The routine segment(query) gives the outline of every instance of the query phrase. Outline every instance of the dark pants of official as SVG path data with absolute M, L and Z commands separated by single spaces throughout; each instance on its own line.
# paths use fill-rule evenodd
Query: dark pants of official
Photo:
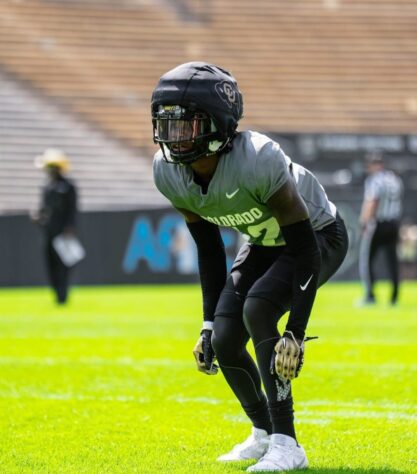
M 364 285 L 366 294 L 366 300 L 371 302 L 375 300 L 374 289 L 374 285 L 376 280 L 375 269 L 375 260 L 378 253 L 382 253 L 386 260 L 389 277 L 392 284 L 391 303 L 395 304 L 398 298 L 399 280 L 399 265 L 397 251 L 397 246 L 399 238 L 399 223 L 396 219 L 389 221 L 382 221 L 370 224 L 364 234 L 361 243 L 359 261 L 360 275 Z
M 274 348 L 279 336 L 277 327 L 278 319 L 291 308 L 293 277 L 295 258 L 286 247 L 265 247 L 250 245 L 244 245 L 237 256 L 216 309 L 212 342 L 221 369 L 228 383 L 255 427 L 276 433 L 281 433 L 295 438 L 293 419 L 293 403 L 290 383 L 279 378 L 275 372 L 271 373 L 270 363 Z M 327 281 L 336 271 L 344 260 L 348 246 L 348 236 L 342 219 L 338 216 L 336 221 L 316 233 L 322 259 L 322 264 L 319 279 L 319 286 Z M 254 345 L 257 362 L 257 366 L 245 347 L 250 337 Z M 265 389 L 266 398 L 261 387 L 261 379 Z
M 68 295 L 69 275 L 69 268 L 63 264 L 63 263 L 56 252 L 52 244 L 52 240 L 48 238 L 46 245 L 46 261 L 49 281 L 56 295 L 56 299 L 59 304 L 63 304 L 66 303 Z

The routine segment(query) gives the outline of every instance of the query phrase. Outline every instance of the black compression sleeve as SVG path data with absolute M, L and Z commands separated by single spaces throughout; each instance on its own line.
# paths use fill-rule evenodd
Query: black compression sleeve
M 286 330 L 292 331 L 295 337 L 299 339 L 303 339 L 317 290 L 318 279 L 321 263 L 321 257 L 316 238 L 309 219 L 289 225 L 281 227 L 282 234 L 289 250 L 295 257 L 295 268 L 293 282 L 292 304 Z
M 221 292 L 226 282 L 226 257 L 224 245 L 218 226 L 206 221 L 202 220 L 194 223 L 187 223 L 188 228 L 197 246 L 199 271 L 203 298 L 203 315 L 205 321 L 213 321 L 215 309 Z

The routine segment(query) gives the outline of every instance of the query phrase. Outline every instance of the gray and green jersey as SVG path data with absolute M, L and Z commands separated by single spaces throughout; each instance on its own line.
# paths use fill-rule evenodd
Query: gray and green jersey
M 155 154 L 153 167 L 155 184 L 159 190 L 175 207 L 188 210 L 217 225 L 234 228 L 241 233 L 253 244 L 265 246 L 276 246 L 285 244 L 277 221 L 266 204 L 269 198 L 289 179 L 295 180 L 297 189 L 307 206 L 311 222 L 314 230 L 319 230 L 335 220 L 336 208 L 328 199 L 324 190 L 313 174 L 303 167 L 295 163 L 283 152 L 278 144 L 266 136 L 252 131 L 245 131 L 237 134 L 230 152 L 222 155 L 218 163 L 215 173 L 210 182 L 206 193 L 202 192 L 201 186 L 195 183 L 191 167 L 165 162 L 161 151 Z

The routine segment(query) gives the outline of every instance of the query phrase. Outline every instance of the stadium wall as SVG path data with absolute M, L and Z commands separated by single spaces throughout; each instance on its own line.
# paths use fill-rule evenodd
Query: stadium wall
M 185 283 L 198 281 L 196 251 L 180 215 L 172 209 L 162 208 L 131 211 L 99 212 L 82 212 L 79 221 L 79 234 L 87 252 L 87 257 L 74 270 L 72 281 L 77 284 Z M 387 167 L 395 170 L 404 180 L 406 190 L 403 223 L 403 229 L 414 228 L 413 232 L 402 232 L 410 236 L 400 244 L 402 278 L 417 278 L 417 152 L 417 135 L 397 135 L 295 134 L 290 135 L 272 135 L 292 159 L 313 171 L 325 188 L 329 197 L 337 206 L 348 227 L 350 242 L 348 255 L 342 267 L 334 278 L 341 280 L 358 279 L 358 250 L 359 236 L 357 222 L 362 199 L 364 174 L 363 157 L 366 152 L 377 149 L 385 154 Z M 47 281 L 43 258 L 41 230 L 32 223 L 27 215 L 0 215 L 0 286 L 44 285 Z M 234 230 L 223 229 L 222 234 L 227 252 L 229 268 L 242 241 Z
M 80 215 L 79 234 L 88 255 L 74 270 L 71 282 L 82 285 L 157 283 L 189 283 L 198 281 L 196 252 L 192 241 L 180 215 L 171 209 L 116 212 L 98 212 L 84 213 Z M 0 269 L 0 287 L 44 285 L 47 281 L 43 255 L 43 237 L 40 229 L 33 225 L 28 216 L 0 216 L 0 243 L 2 251 L 2 263 Z M 355 229 L 359 202 L 347 201 L 338 201 L 338 205 L 341 213 L 346 220 L 350 236 L 350 250 L 343 266 L 334 278 L 340 280 L 348 280 L 357 279 L 357 245 L 358 237 Z M 223 228 L 222 234 L 227 252 L 229 268 L 241 243 L 237 232 Z M 416 276 L 415 263 L 414 270 L 408 276 Z

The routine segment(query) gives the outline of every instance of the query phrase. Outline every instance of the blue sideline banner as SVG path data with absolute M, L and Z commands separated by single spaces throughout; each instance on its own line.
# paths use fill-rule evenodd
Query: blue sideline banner
M 402 177 L 405 187 L 405 195 L 402 237 L 400 248 L 401 272 L 403 278 L 417 278 L 417 166 L 417 135 L 293 134 L 270 134 L 293 160 L 313 171 L 326 190 L 329 197 L 337 206 L 347 225 L 350 241 L 349 252 L 342 267 L 332 279 L 347 280 L 358 279 L 358 250 L 359 246 L 358 217 L 363 194 L 364 166 L 363 158 L 367 152 L 377 149 L 383 152 L 387 165 Z M 75 267 L 71 281 L 76 284 L 98 284 L 181 283 L 198 281 L 196 249 L 181 216 L 172 208 L 165 209 L 112 212 L 97 212 L 81 213 L 79 221 L 79 236 L 87 252 L 87 257 Z M 26 215 L 10 216 L 0 216 L 0 286 L 44 285 L 47 281 L 43 253 L 42 233 Z M 229 268 L 242 242 L 241 238 L 233 229 L 221 229 L 227 253 L 227 262 Z
M 79 218 L 79 237 L 86 251 L 86 258 L 75 266 L 71 279 L 74 284 L 98 284 L 181 283 L 198 282 L 198 269 L 196 247 L 180 214 L 172 209 L 114 212 L 100 212 L 82 213 Z M 32 223 L 28 216 L 0 216 L 0 247 L 1 251 L 0 286 L 18 286 L 43 285 L 47 283 L 47 278 L 44 257 L 44 244 L 41 229 Z M 358 238 L 356 230 L 357 207 L 351 203 L 345 203 L 339 207 L 347 222 L 351 243 L 351 249 L 343 267 L 338 273 L 337 278 L 350 279 L 357 277 L 356 264 L 357 257 L 356 244 Z M 243 242 L 241 235 L 232 229 L 222 228 L 222 237 L 226 248 L 228 269 L 230 268 L 237 252 Z

